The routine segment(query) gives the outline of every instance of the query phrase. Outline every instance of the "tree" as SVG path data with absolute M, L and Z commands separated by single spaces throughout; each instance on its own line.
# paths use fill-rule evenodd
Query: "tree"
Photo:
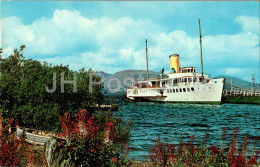
M 73 113 L 77 112 L 79 108 L 86 108 L 90 110 L 93 105 L 97 103 L 101 103 L 103 99 L 103 95 L 101 91 L 103 85 L 96 85 L 93 89 L 93 93 L 89 92 L 89 76 L 92 70 L 84 71 L 85 70 L 76 71 L 69 70 L 69 66 L 57 65 L 54 66 L 46 62 L 42 63 L 38 61 L 24 58 L 22 52 L 26 45 L 22 45 L 19 50 L 15 49 L 13 54 L 6 58 L 0 57 L 0 92 L 1 96 L 0 101 L 0 107 L 4 117 L 9 118 L 11 117 L 19 121 L 19 125 L 44 130 L 53 130 L 58 128 L 58 116 L 68 111 Z M 61 94 L 61 74 L 64 73 L 64 80 L 73 80 L 73 73 L 76 72 L 77 80 L 77 92 L 73 92 L 73 84 L 65 84 L 64 92 Z M 46 85 L 50 90 L 53 86 L 53 76 L 56 72 L 56 91 L 52 93 L 48 93 L 45 89 Z M 102 79 L 94 74 L 93 80 L 98 82 Z

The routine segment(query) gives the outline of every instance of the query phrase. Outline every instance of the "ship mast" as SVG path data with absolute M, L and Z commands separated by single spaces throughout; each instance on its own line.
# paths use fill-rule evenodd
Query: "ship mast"
M 146 40 L 146 57 L 147 71 L 147 81 L 149 76 L 148 73 L 148 55 L 147 42 L 147 38 Z
M 200 22 L 200 18 L 199 21 L 199 25 L 200 39 L 200 45 L 201 59 L 201 69 L 202 73 L 201 71 L 202 75 L 202 83 L 204 79 L 203 72 L 203 65 L 202 52 L 202 38 L 201 31 Z

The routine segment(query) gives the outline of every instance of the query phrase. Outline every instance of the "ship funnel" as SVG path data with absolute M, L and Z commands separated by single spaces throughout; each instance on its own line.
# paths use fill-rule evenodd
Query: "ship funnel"
M 179 55 L 177 54 L 173 54 L 169 56 L 170 64 L 170 73 L 179 73 L 180 72 L 179 59 Z

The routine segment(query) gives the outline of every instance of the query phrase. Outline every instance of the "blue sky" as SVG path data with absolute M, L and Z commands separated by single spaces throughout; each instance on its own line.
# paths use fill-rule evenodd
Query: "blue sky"
M 150 70 L 158 71 L 162 68 L 169 72 L 169 55 L 175 53 L 180 54 L 180 66 L 196 66 L 200 71 L 200 60 L 198 18 L 202 19 L 201 23 L 203 39 L 204 71 L 212 76 L 231 75 L 250 81 L 252 72 L 255 74 L 258 84 L 260 79 L 259 68 L 259 2 L 180 2 L 168 1 L 136 2 L 132 1 L 126 2 L 93 2 L 80 1 L 76 2 L 68 1 L 2 1 L 1 6 L 1 45 L 6 56 L 11 53 L 13 49 L 23 44 L 27 46 L 24 52 L 25 57 L 56 64 L 68 64 L 72 69 L 77 70 L 83 67 L 106 72 L 111 74 L 121 70 L 146 68 L 145 55 L 145 39 L 148 38 L 149 60 Z

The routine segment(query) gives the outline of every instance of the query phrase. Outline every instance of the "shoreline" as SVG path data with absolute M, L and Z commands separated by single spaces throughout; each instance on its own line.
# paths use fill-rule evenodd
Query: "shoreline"
M 260 96 L 228 96 L 226 97 L 222 97 L 222 103 L 226 103 L 241 104 L 253 104 L 260 105 Z

